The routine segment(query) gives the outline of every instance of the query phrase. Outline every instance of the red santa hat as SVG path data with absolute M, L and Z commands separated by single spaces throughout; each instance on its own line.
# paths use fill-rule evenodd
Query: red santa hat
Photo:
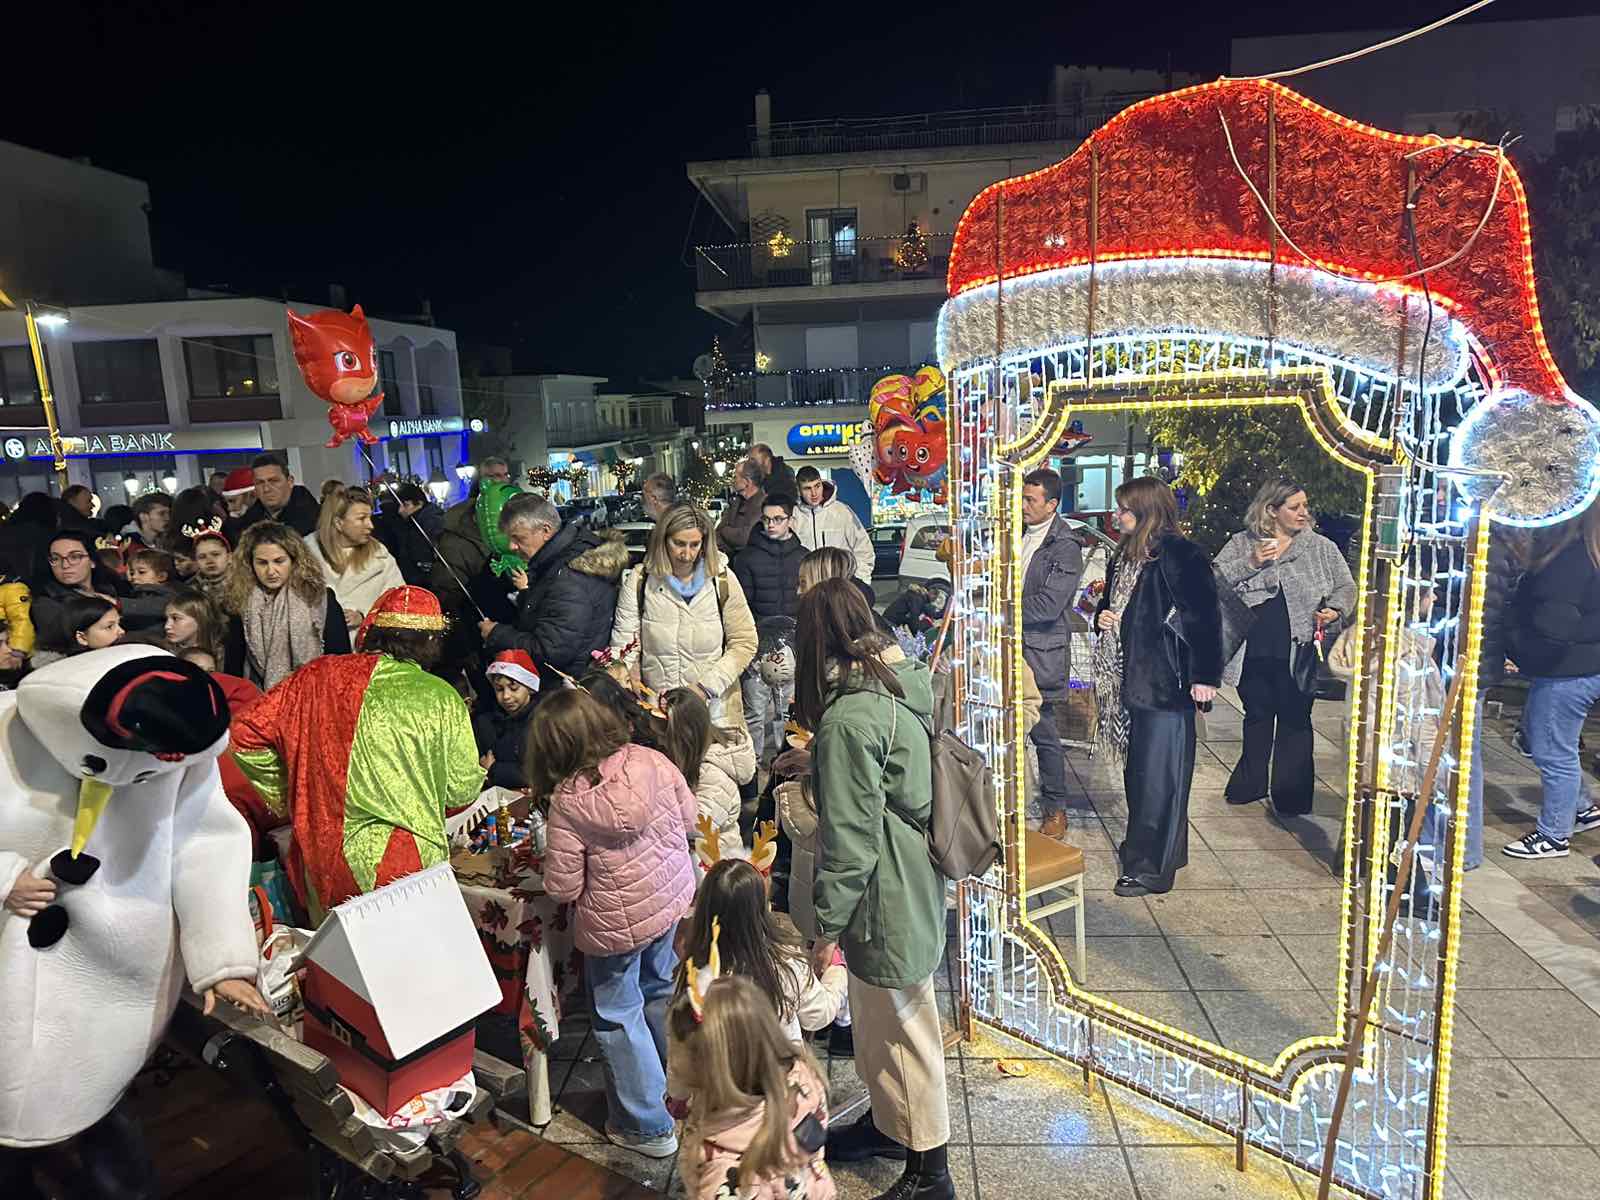
M 442 632 L 447 626 L 438 598 L 431 591 L 420 587 L 405 585 L 387 590 L 368 612 L 357 632 L 355 649 L 363 649 L 367 631 L 373 627 L 415 630 L 429 632 Z
M 222 489 L 222 495 L 226 498 L 231 498 L 243 495 L 253 490 L 254 486 L 253 470 L 248 467 L 239 467 L 229 472 L 225 478 Z
M 499 653 L 486 669 L 486 674 L 490 676 L 501 675 L 521 684 L 536 694 L 540 688 L 540 677 L 534 662 L 526 651 L 515 649 Z

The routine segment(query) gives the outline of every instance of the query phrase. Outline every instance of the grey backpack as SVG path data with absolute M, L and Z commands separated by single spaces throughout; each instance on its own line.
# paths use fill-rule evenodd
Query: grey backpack
M 918 721 L 929 738 L 932 799 L 929 823 L 925 830 L 930 858 L 939 873 L 956 882 L 985 874 L 1000 858 L 1002 851 L 998 834 L 998 814 L 989 789 L 989 767 L 984 757 L 948 729 L 934 733 L 930 724 L 901 699 L 894 699 L 894 709 L 905 707 Z M 892 716 L 890 743 L 894 738 L 894 725 Z

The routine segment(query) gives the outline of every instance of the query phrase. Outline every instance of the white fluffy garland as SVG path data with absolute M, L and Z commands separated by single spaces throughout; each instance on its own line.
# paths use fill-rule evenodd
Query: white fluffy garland
M 1170 332 L 1224 331 L 1262 339 L 1269 337 L 1268 263 L 1247 260 L 1177 258 L 1099 263 L 1096 267 L 1095 337 Z M 1345 280 L 1311 268 L 1279 265 L 1277 271 L 1278 343 L 1348 361 L 1377 376 L 1394 377 L 1403 310 L 1407 324 L 1407 376 L 1413 377 L 1426 314 L 1424 300 L 1393 289 Z M 1087 322 L 1089 266 L 1055 269 L 1004 283 L 1004 353 L 1040 350 L 1083 339 Z M 949 369 L 994 357 L 996 346 L 996 286 L 992 283 L 957 296 L 941 308 L 938 327 L 938 357 Z M 1451 386 L 1466 374 L 1468 342 L 1461 324 L 1436 303 L 1424 383 L 1429 390 Z

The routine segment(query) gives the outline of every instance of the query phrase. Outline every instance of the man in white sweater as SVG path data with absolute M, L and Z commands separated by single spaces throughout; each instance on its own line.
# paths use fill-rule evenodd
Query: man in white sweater
M 870 588 L 875 556 L 871 538 L 853 511 L 837 498 L 836 489 L 832 483 L 823 481 L 817 468 L 807 465 L 796 473 L 801 502 L 794 512 L 791 527 L 808 552 L 825 545 L 842 547 L 852 555 L 856 564 L 856 577 Z

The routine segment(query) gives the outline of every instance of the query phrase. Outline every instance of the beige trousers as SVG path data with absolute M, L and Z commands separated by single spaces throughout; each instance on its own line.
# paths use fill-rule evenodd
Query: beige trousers
M 874 1123 L 879 1131 L 915 1151 L 924 1151 L 948 1144 L 950 1133 L 942 1027 L 931 977 L 904 989 L 884 989 L 867 984 L 850 974 L 849 995 L 854 1034 L 856 1068 L 870 1095 Z

